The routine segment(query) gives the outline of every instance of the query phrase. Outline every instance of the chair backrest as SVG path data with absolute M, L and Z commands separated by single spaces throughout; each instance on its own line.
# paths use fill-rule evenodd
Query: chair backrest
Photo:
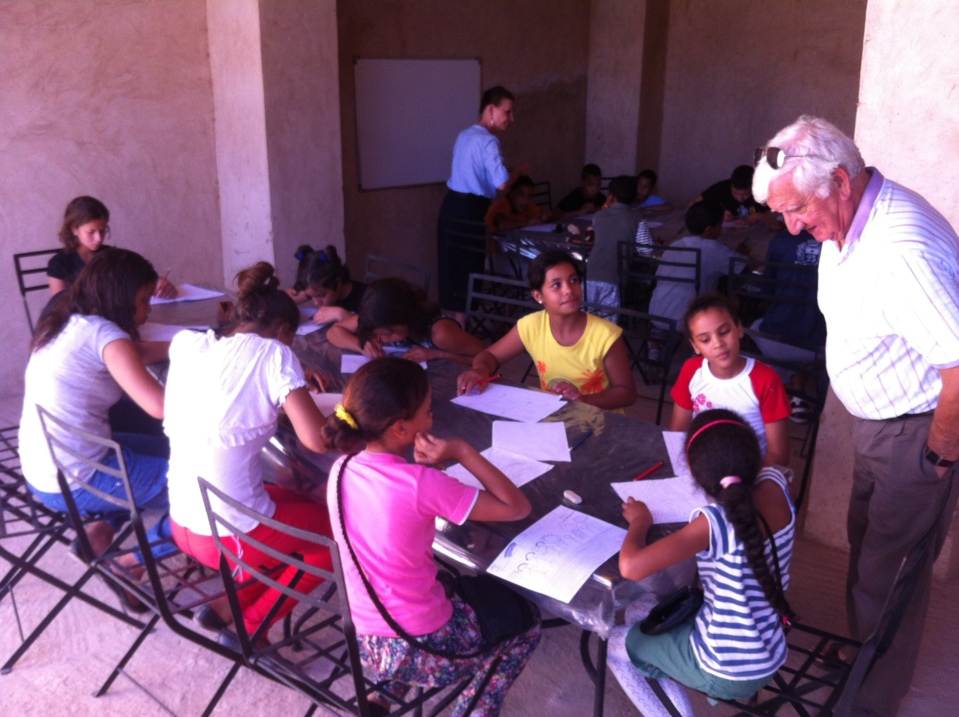
M 620 282 L 621 304 L 626 307 L 641 310 L 647 309 L 654 288 L 661 283 L 674 283 L 688 286 L 692 295 L 699 294 L 701 283 L 701 250 L 697 248 L 675 247 L 655 248 L 651 251 L 643 252 L 641 246 L 632 241 L 620 241 L 617 247 L 618 266 Z
M 65 525 L 62 521 L 63 516 L 40 503 L 30 491 L 22 474 L 17 447 L 17 438 L 18 426 L 0 427 L 0 541 L 21 536 L 63 532 Z M 4 556 L 0 548 L 0 557 Z M 0 598 L 4 593 L 0 589 Z
M 61 249 L 50 249 L 14 254 L 15 269 L 19 288 L 21 294 L 31 333 L 35 331 L 35 324 L 31 312 L 29 295 L 35 292 L 46 291 L 49 287 L 49 281 L 47 275 L 47 266 L 50 258 Z M 43 294 L 45 305 L 46 301 L 46 294 Z
M 376 279 L 386 277 L 398 277 L 421 289 L 424 293 L 428 294 L 431 281 L 431 272 L 425 268 L 375 255 L 368 255 L 366 259 L 364 281 L 368 283 Z
M 551 191 L 551 185 L 549 181 L 542 181 L 534 183 L 532 192 L 530 198 L 533 203 L 541 207 L 551 211 L 553 207 Z
M 521 317 L 543 308 L 533 300 L 526 282 L 486 274 L 471 274 L 468 287 L 465 324 L 466 330 L 482 339 L 493 342 L 507 333 Z

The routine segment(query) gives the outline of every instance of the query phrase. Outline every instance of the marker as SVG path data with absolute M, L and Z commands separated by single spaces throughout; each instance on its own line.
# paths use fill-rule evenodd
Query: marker
M 639 481 L 649 476 L 664 465 L 664 461 L 659 461 L 637 476 L 633 481 Z
M 593 429 L 589 429 L 583 436 L 578 439 L 570 449 L 572 451 L 579 447 L 585 440 L 593 434 Z
M 497 374 L 491 376 L 476 383 L 472 388 L 476 388 L 483 385 L 498 379 L 501 378 L 501 375 Z

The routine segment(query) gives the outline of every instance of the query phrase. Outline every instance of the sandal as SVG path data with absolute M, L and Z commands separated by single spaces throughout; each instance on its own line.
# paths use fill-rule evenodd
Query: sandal
M 101 575 L 105 584 L 117 597 L 122 607 L 132 613 L 141 614 L 149 611 L 150 607 L 133 596 L 123 587 L 105 576 Z
M 831 642 L 816 661 L 822 666 L 829 669 L 837 669 L 848 665 L 851 661 L 845 651 L 844 647 L 836 642 Z

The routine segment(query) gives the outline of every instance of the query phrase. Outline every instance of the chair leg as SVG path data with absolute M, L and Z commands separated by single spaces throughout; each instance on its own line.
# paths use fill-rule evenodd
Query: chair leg
M 207 705 L 201 716 L 202 717 L 209 717 L 226 691 L 233 679 L 239 671 L 241 665 L 239 662 L 235 662 L 228 673 Z
M 156 613 L 144 627 L 131 646 L 120 661 L 116 666 L 113 671 L 94 696 L 99 697 L 105 694 L 124 668 L 146 638 L 150 634 L 161 617 Z

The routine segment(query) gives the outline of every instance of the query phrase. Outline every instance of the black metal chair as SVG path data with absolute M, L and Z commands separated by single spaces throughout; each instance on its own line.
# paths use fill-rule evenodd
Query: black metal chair
M 701 250 L 694 248 L 674 247 L 656 248 L 646 254 L 640 251 L 641 247 L 632 241 L 618 242 L 617 250 L 620 285 L 621 306 L 635 310 L 648 311 L 653 292 L 658 285 L 673 284 L 687 288 L 691 296 L 698 294 L 701 288 Z
M 484 274 L 471 274 L 467 297 L 465 326 L 467 331 L 482 339 L 492 343 L 502 337 L 515 325 L 519 318 L 542 308 L 531 297 L 527 282 Z
M 431 281 L 431 274 L 429 270 L 415 265 L 375 255 L 368 255 L 366 259 L 364 281 L 368 283 L 376 279 L 386 277 L 400 277 L 428 294 Z
M 661 420 L 672 361 L 680 341 L 675 320 L 625 308 L 587 303 L 583 305 L 587 311 L 616 322 L 623 330 L 623 338 L 627 348 L 631 367 L 639 372 L 646 385 L 659 384 L 656 420 L 657 426 Z M 657 343 L 659 347 L 659 356 L 650 350 L 651 342 Z
M 552 211 L 553 205 L 551 191 L 551 185 L 549 181 L 541 181 L 534 183 L 530 199 L 533 203 L 547 210 Z
M 364 676 L 337 545 L 330 538 L 281 523 L 256 512 L 229 497 L 205 480 L 200 479 L 201 491 L 215 541 L 220 553 L 220 570 L 230 603 L 242 653 L 249 664 L 310 700 L 314 707 L 321 707 L 367 717 L 372 714 L 369 699 L 371 695 L 391 705 L 390 715 L 419 714 L 429 699 L 440 698 L 429 715 L 436 715 L 448 706 L 465 688 L 473 677 L 447 688 L 435 688 L 419 691 L 408 701 L 398 699 Z M 272 529 L 328 549 L 332 558 L 332 570 L 328 571 L 307 563 L 298 555 L 287 555 L 246 534 L 213 508 L 211 495 L 230 509 Z M 250 634 L 244 624 L 233 566 L 282 595 L 255 633 Z M 272 620 L 286 600 L 298 601 L 305 612 L 297 621 L 292 635 L 267 645 L 261 642 Z M 296 575 L 289 585 L 279 582 L 273 573 L 244 559 L 233 536 L 271 558 L 282 566 L 295 568 Z M 310 594 L 303 594 L 295 589 L 299 578 L 306 575 L 321 579 L 321 586 Z
M 47 265 L 51 257 L 61 249 L 50 249 L 14 254 L 15 269 L 19 287 L 28 321 L 31 334 L 36 330 L 30 306 L 29 295 L 34 292 L 47 290 L 50 286 L 47 277 Z
M 10 566 L 0 580 L 0 600 L 10 599 L 21 644 L 0 668 L 0 674 L 7 674 L 68 603 L 75 598 L 135 627 L 142 627 L 142 623 L 96 598 L 85 590 L 85 585 L 96 574 L 91 568 L 77 579 L 66 580 L 43 566 L 65 557 L 66 553 L 57 551 L 50 553 L 52 548 L 67 546 L 71 541 L 73 529 L 65 514 L 50 509 L 38 501 L 29 489 L 20 469 L 17 441 L 18 426 L 0 428 L 0 559 Z M 61 592 L 61 597 L 27 636 L 24 630 L 24 621 L 16 602 L 15 588 L 28 576 L 37 579 Z
M 114 477 L 123 485 L 123 497 L 112 496 L 87 484 L 82 488 L 129 515 L 129 523 L 116 533 L 109 547 L 100 555 L 95 555 L 85 530 L 76 530 L 77 554 L 90 568 L 114 586 L 114 591 L 122 590 L 148 608 L 152 614 L 141 627 L 138 636 L 95 695 L 99 697 L 106 693 L 119 675 L 123 674 L 155 701 L 169 711 L 162 701 L 125 669 L 129 662 L 160 620 L 178 636 L 218 654 L 231 663 L 230 669 L 211 699 L 203 715 L 209 715 L 244 662 L 239 654 L 193 628 L 194 611 L 225 595 L 217 572 L 206 570 L 190 557 L 179 551 L 169 536 L 151 543 L 144 520 L 136 504 L 120 447 L 116 442 L 82 431 L 56 418 L 42 407 L 37 408 L 58 474 L 57 479 L 68 510 L 67 514 L 73 525 L 81 525 L 84 519 L 77 507 L 71 487 L 80 483 L 64 464 L 65 460 L 78 461 L 87 467 Z M 83 456 L 50 430 L 51 426 L 104 448 L 117 458 L 118 468 Z M 154 556 L 164 546 L 163 557 Z

